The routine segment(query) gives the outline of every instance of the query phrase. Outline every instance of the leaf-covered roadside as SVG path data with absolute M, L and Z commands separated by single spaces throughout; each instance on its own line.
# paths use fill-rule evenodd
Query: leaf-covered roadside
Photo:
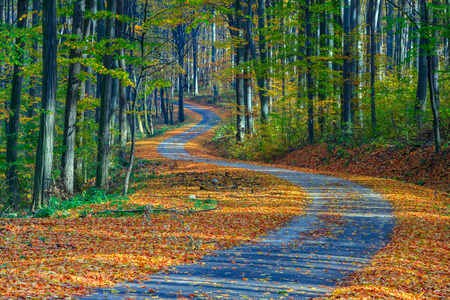
M 432 188 L 446 192 L 450 192 L 450 176 L 448 176 L 448 169 L 450 166 L 450 148 L 446 147 L 440 154 L 436 155 L 433 146 L 422 146 L 370 144 L 359 146 L 346 146 L 335 144 L 317 143 L 319 144 L 307 145 L 297 150 L 291 152 L 279 159 L 274 161 L 275 163 L 323 171 L 346 173 L 394 179 Z
M 79 217 L 88 208 L 81 206 L 68 211 L 72 217 L 64 218 L 20 219 L 0 219 L 0 294 L 6 299 L 43 299 L 66 298 L 87 293 L 93 287 L 110 286 L 117 282 L 131 280 L 145 280 L 148 275 L 177 264 L 192 263 L 213 249 L 231 247 L 244 242 L 251 242 L 268 230 L 280 226 L 302 212 L 305 197 L 300 189 L 274 177 L 247 171 L 227 169 L 198 163 L 166 161 L 158 164 L 142 163 L 136 171 L 148 180 L 135 182 L 133 187 L 136 191 L 127 202 L 117 200 L 89 205 L 89 211 L 93 212 L 108 209 L 123 209 L 151 205 L 156 208 L 176 208 L 188 206 L 194 209 L 199 205 L 197 199 L 209 200 L 218 205 L 217 209 L 188 215 L 172 213 L 138 214 L 118 218 L 93 216 Z M 156 158 L 156 141 L 142 142 L 137 152 Z M 196 199 L 188 197 L 194 194 Z
M 450 293 L 450 200 L 446 194 L 422 187 L 392 180 L 350 175 L 347 178 L 363 185 L 370 187 L 384 195 L 393 205 L 397 223 L 390 243 L 373 258 L 370 265 L 351 275 L 350 279 L 333 292 L 332 296 L 323 299 L 450 299 Z

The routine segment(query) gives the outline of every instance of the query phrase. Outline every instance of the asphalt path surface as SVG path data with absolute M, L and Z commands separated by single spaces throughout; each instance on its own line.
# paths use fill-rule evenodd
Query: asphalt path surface
M 238 168 L 242 168 L 271 174 L 292 182 L 306 190 L 311 201 L 304 216 L 299 216 L 284 227 L 271 232 L 256 243 L 218 251 L 194 264 L 176 266 L 167 271 L 150 276 L 147 282 L 131 282 L 119 284 L 112 288 L 96 289 L 90 297 L 78 298 L 87 300 L 110 299 L 230 299 L 308 299 L 324 295 L 331 292 L 338 282 L 365 265 L 376 252 L 387 244 L 395 222 L 389 202 L 370 189 L 349 181 L 329 176 L 305 173 L 279 168 L 222 160 L 212 160 L 191 156 L 184 150 L 184 144 L 217 124 L 220 119 L 212 112 L 192 105 L 184 104 L 186 108 L 201 114 L 204 118 L 198 125 L 161 143 L 158 148 L 159 153 L 171 159 L 189 160 Z M 339 218 L 330 223 L 329 213 L 340 214 Z

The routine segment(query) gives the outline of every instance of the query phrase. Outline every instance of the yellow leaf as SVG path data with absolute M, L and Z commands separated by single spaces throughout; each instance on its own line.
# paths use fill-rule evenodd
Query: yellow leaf
M 23 19 L 27 17 L 27 14 L 25 14 L 21 16 L 18 20 L 18 21 L 22 21 Z

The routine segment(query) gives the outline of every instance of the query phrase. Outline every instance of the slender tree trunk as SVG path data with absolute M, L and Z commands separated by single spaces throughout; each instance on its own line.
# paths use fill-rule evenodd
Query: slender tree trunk
M 63 138 L 63 144 L 64 150 L 62 154 L 61 164 L 62 170 L 61 177 L 64 187 L 69 194 L 73 194 L 74 181 L 75 143 L 75 139 L 77 115 L 77 104 L 80 97 L 80 93 L 81 81 L 78 76 L 81 72 L 81 65 L 78 61 L 69 65 L 68 85 L 67 87 L 65 111 Z M 74 9 L 72 31 L 73 34 L 78 36 L 77 41 L 81 41 L 83 37 L 85 2 L 84 0 L 77 0 L 74 4 Z M 79 59 L 82 55 L 82 49 L 78 47 L 70 49 L 70 59 Z
M 185 34 L 186 25 L 178 25 L 172 32 L 173 34 L 177 51 L 178 61 L 181 70 L 184 70 L 184 61 L 186 42 L 186 32 Z M 179 77 L 179 92 L 178 115 L 178 119 L 181 124 L 185 121 L 184 108 L 184 100 L 185 78 L 183 72 L 180 72 Z
M 105 36 L 105 20 L 101 17 L 97 22 L 97 41 L 100 42 Z M 101 99 L 102 87 L 102 81 L 104 77 L 101 73 L 98 72 L 96 76 L 97 77 L 96 92 L 96 97 L 97 99 Z M 98 12 L 106 10 L 105 9 L 105 0 L 97 0 L 97 10 Z M 95 113 L 95 119 L 96 123 L 99 123 L 100 114 L 100 110 L 97 106 Z
M 38 94 L 38 80 L 36 76 L 32 76 L 29 89 L 29 93 L 31 102 L 28 108 L 27 117 L 31 118 L 36 115 L 36 111 L 37 105 L 36 105 Z M 39 25 L 39 17 L 38 13 L 40 12 L 40 0 L 33 0 L 33 5 L 32 9 L 34 13 L 32 16 L 32 27 L 35 28 Z M 37 65 L 38 40 L 36 37 L 33 44 L 33 48 L 32 61 L 32 65 Z
M 343 75 L 343 91 L 342 114 L 342 127 L 343 131 L 346 135 L 350 135 L 352 131 L 351 116 L 352 85 L 351 72 L 352 68 L 351 47 L 351 42 L 350 13 L 351 15 L 350 6 L 350 0 L 344 0 L 344 6 L 343 23 L 344 31 L 343 68 L 342 77 Z
M 310 5 L 312 4 L 310 0 L 306 0 L 305 5 L 306 32 L 306 41 L 305 45 L 307 60 L 307 83 L 308 105 L 308 142 L 311 143 L 314 141 L 314 105 L 313 100 L 314 94 L 313 90 L 314 88 L 314 84 L 312 74 L 312 64 L 311 60 L 312 52 L 312 45 L 311 41 L 312 37 L 311 26 L 311 18 Z
M 126 176 L 124 181 L 124 185 L 122 195 L 126 196 L 128 191 L 129 181 L 133 164 L 134 160 L 135 147 L 136 133 L 136 107 L 137 97 L 140 85 L 140 79 L 139 82 L 136 88 L 135 89 L 132 104 L 131 130 L 131 139 L 130 160 L 127 169 Z
M 377 48 L 376 41 L 376 18 L 377 16 L 375 12 L 375 0 L 369 0 L 369 10 L 368 14 L 370 22 L 370 81 L 371 101 L 370 99 L 371 107 L 371 122 L 372 134 L 375 135 L 377 126 L 376 112 L 375 91 L 375 87 L 376 67 L 375 60 Z
M 148 101 L 147 88 L 146 84 L 145 86 L 144 84 L 144 104 L 144 121 L 145 129 L 147 133 L 147 135 L 152 136 L 153 136 L 154 132 L 153 131 L 152 114 L 150 109 L 150 111 L 148 111 L 148 106 L 151 110 L 151 105 L 149 107 L 147 102 Z
M 216 26 L 215 22 L 212 22 L 211 27 L 211 43 L 212 41 L 211 50 L 211 58 L 212 70 L 215 74 L 216 69 L 216 65 L 215 67 L 216 62 L 217 50 L 215 45 L 216 39 Z M 216 81 L 213 81 L 213 93 L 214 99 L 216 99 L 218 95 L 218 87 Z M 213 14 L 213 19 L 215 16 L 215 12 L 213 8 L 212 16 Z
M 192 32 L 193 36 L 193 90 L 194 96 L 197 96 L 199 92 L 198 87 L 198 32 L 199 28 L 195 28 Z
M 48 193 L 50 184 L 53 156 L 54 133 L 56 101 L 57 83 L 57 39 L 56 0 L 43 0 L 42 10 L 43 44 L 43 66 L 42 89 L 42 107 L 38 146 L 36 157 L 36 161 L 34 186 L 31 210 L 36 210 L 48 205 Z
M 21 68 L 24 58 L 24 53 L 15 53 L 17 63 L 14 63 L 10 108 L 10 114 L 8 128 L 6 156 L 6 160 L 8 167 L 6 173 L 6 182 L 8 186 L 9 197 L 8 201 L 15 209 L 19 209 L 20 203 L 19 184 L 17 172 L 17 146 L 20 118 L 20 112 L 23 76 L 21 73 Z M 21 29 L 26 28 L 28 7 L 28 0 L 18 0 L 17 7 L 18 13 L 25 16 L 22 20 L 18 20 L 17 24 L 17 28 Z M 20 49 L 25 49 L 25 44 L 20 37 L 16 37 L 16 46 Z
M 154 90 L 154 95 L 153 100 L 154 98 L 155 115 L 155 118 L 157 121 L 158 117 L 158 104 L 157 97 L 158 99 L 157 93 L 158 91 L 156 87 Z
M 242 72 L 238 70 L 238 74 L 236 74 L 236 107 L 237 111 L 236 118 L 236 124 L 237 130 L 236 137 L 237 141 L 244 141 L 245 128 L 244 105 L 245 105 L 244 100 L 244 80 Z M 239 66 L 243 63 L 243 54 L 244 50 L 242 46 L 238 46 L 236 49 L 236 65 Z
M 301 109 L 301 100 L 304 96 L 304 87 L 303 82 L 304 74 L 302 68 L 299 63 L 299 66 L 297 70 L 297 97 L 296 110 Z M 297 37 L 297 61 L 301 62 L 302 61 L 304 60 L 304 44 L 301 43 L 302 35 L 303 37 L 305 33 L 301 26 L 298 28 Z M 298 13 L 298 20 L 297 20 L 299 24 L 304 21 L 303 20 L 303 14 Z M 297 116 L 297 122 L 299 120 Z M 296 115 L 298 116 L 299 114 Z
M 318 120 L 320 131 L 321 136 L 323 137 L 325 133 L 325 129 L 326 117 L 325 113 L 326 107 L 327 88 L 326 81 L 329 79 L 319 74 L 319 89 L 318 96 L 320 103 Z M 325 10 L 321 15 L 322 18 L 320 22 L 320 54 L 323 58 L 327 58 L 328 52 L 326 48 L 327 44 L 327 39 L 325 38 L 328 34 L 327 29 L 327 18 Z M 328 68 L 328 62 L 324 61 L 322 66 L 324 69 Z
M 427 55 L 428 76 L 428 80 L 430 95 L 430 101 L 433 117 L 433 129 L 435 144 L 435 149 L 436 153 L 439 153 L 441 149 L 441 141 L 439 123 L 439 107 L 436 98 L 436 90 L 434 72 L 436 72 L 435 68 L 434 57 L 435 46 L 430 44 L 428 40 Z M 421 0 L 424 10 L 423 17 L 424 15 L 425 26 L 430 26 L 429 12 L 428 12 L 426 0 Z
M 259 38 L 259 44 L 260 60 L 262 68 L 261 73 L 257 80 L 258 84 L 260 100 L 261 108 L 261 121 L 263 125 L 268 125 L 269 109 L 269 99 L 267 95 L 268 90 L 267 81 L 267 72 L 265 64 L 267 60 L 266 45 L 266 38 L 264 34 L 265 24 L 265 0 L 258 0 L 258 10 L 257 8 L 258 16 Z
M 387 70 L 392 70 L 392 66 L 394 62 L 393 47 L 394 36 L 393 31 L 391 27 L 389 27 L 387 34 L 387 48 L 386 53 L 388 57 L 390 60 L 387 66 Z M 387 17 L 389 20 L 393 18 L 393 8 L 392 4 L 386 1 L 387 11 Z
M 245 114 L 245 133 L 250 135 L 253 133 L 252 102 L 252 98 L 251 79 L 249 67 L 244 68 L 244 92 Z M 250 53 L 248 43 L 245 47 L 245 62 L 248 62 L 250 58 Z
M 433 72 L 432 77 L 433 75 L 434 94 L 435 96 L 434 103 L 435 101 L 438 117 L 440 120 L 440 100 L 439 77 L 439 57 L 437 53 L 435 53 L 439 51 L 435 46 L 436 51 L 433 55 L 432 60 L 433 64 L 432 65 Z M 436 11 L 433 15 L 432 23 L 433 27 L 437 28 L 439 25 L 440 21 L 437 16 L 437 12 Z M 440 0 L 432 0 L 432 4 L 436 7 L 442 6 L 442 5 Z M 439 32 L 435 30 L 434 35 L 434 39 L 439 39 Z
M 173 104 L 174 94 L 174 80 L 172 79 L 171 91 L 170 106 L 169 104 L 170 110 L 170 124 L 173 125 L 174 125 L 174 118 L 173 114 L 174 110 Z
M 244 107 L 244 80 L 241 68 L 241 65 L 244 61 L 244 48 L 241 42 L 235 48 L 235 61 L 237 72 L 235 76 L 236 86 L 236 131 L 236 141 L 243 141 L 245 132 L 245 119 L 243 111 Z M 234 27 L 238 29 L 243 29 L 243 22 L 239 16 L 242 12 L 242 9 L 240 0 L 235 0 L 235 10 L 236 14 L 235 23 Z M 234 33 L 242 39 L 243 35 L 242 31 L 237 31 Z
M 163 115 L 164 119 L 164 124 L 169 124 L 169 119 L 167 107 L 166 102 L 166 100 L 168 99 L 164 98 L 164 88 L 161 87 L 160 89 L 161 105 L 161 114 Z
M 428 65 L 427 58 L 426 41 L 424 37 L 421 37 L 418 47 L 418 76 L 417 80 L 416 101 L 414 108 L 416 120 L 419 132 L 422 126 L 423 117 L 425 113 L 426 108 L 428 75 Z M 421 0 L 419 3 L 419 10 L 422 15 L 422 23 L 425 24 L 425 18 L 423 2 Z

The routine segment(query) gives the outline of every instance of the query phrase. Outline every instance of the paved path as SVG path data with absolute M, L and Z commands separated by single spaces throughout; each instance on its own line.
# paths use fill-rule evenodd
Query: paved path
M 165 156 L 172 159 L 192 160 L 232 167 L 243 168 L 275 175 L 306 189 L 312 202 L 307 209 L 306 216 L 296 218 L 285 227 L 272 232 L 258 244 L 246 245 L 227 250 L 218 251 L 212 256 L 206 256 L 196 264 L 178 266 L 170 271 L 151 276 L 149 282 L 120 284 L 112 289 L 99 289 L 93 296 L 81 299 L 154 299 L 176 299 L 196 296 L 201 299 L 305 299 L 326 294 L 335 286 L 337 282 L 369 261 L 371 256 L 388 242 L 394 223 L 390 204 L 379 195 L 367 188 L 352 182 L 329 176 L 305 173 L 278 168 L 257 166 L 251 164 L 231 162 L 224 160 L 209 160 L 191 156 L 184 151 L 184 143 L 209 129 L 218 122 L 218 117 L 212 112 L 190 105 L 184 106 L 203 115 L 202 123 L 181 134 L 173 137 L 160 144 L 158 151 Z M 329 226 L 323 215 L 328 212 L 335 212 L 343 215 L 338 221 L 339 226 Z M 147 293 L 151 287 L 156 293 Z M 144 284 L 147 288 L 139 288 Z

